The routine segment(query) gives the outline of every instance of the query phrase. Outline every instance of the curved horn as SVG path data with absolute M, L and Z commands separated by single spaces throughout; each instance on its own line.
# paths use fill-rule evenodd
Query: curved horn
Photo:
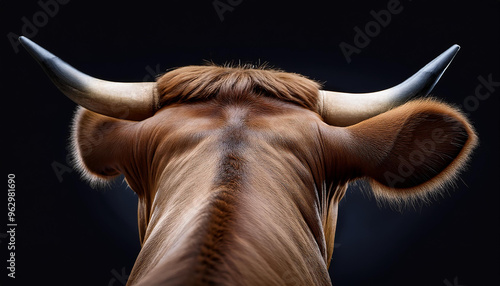
M 347 126 L 352 125 L 384 112 L 396 106 L 400 105 L 412 97 L 417 96 L 425 96 L 431 91 L 455 56 L 460 48 L 457 44 L 451 47 L 425 66 L 412 76 L 400 84 L 388 89 L 376 92 L 366 93 L 348 93 L 334 92 L 321 90 L 319 96 L 318 112 L 328 124 L 338 126 Z
M 131 120 L 141 120 L 152 116 L 157 109 L 158 103 L 158 96 L 155 82 L 147 82 L 127 83 L 106 81 L 89 76 L 79 71 L 24 36 L 20 36 L 19 40 L 26 49 L 42 67 L 45 72 L 56 86 L 68 97 L 76 103 L 88 109 L 101 114 L 112 117 Z

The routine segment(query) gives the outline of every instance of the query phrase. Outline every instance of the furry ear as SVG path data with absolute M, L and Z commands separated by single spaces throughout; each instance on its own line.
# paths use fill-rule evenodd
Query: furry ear
M 80 173 L 83 179 L 87 180 L 92 185 L 104 185 L 121 173 L 120 169 L 124 155 L 129 151 L 133 135 L 127 131 L 127 125 L 132 123 L 128 121 L 116 119 L 98 114 L 81 107 L 79 107 L 75 113 L 72 129 L 71 144 L 73 156 L 73 160 L 76 168 Z
M 373 190 L 376 196 L 389 199 L 403 200 L 424 197 L 434 190 L 438 190 L 455 179 L 466 163 L 471 152 L 476 145 L 477 139 L 473 128 L 461 112 L 445 104 L 429 99 L 411 101 L 399 107 L 344 129 L 348 146 L 344 148 L 355 177 L 368 177 Z

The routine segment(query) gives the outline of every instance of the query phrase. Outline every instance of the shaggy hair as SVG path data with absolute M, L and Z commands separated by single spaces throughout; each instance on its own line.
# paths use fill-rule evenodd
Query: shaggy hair
M 316 112 L 318 101 L 318 94 L 320 86 L 317 82 L 308 79 L 304 76 L 292 73 L 286 73 L 279 70 L 267 69 L 263 67 L 255 69 L 248 66 L 231 67 L 227 66 L 187 66 L 170 71 L 159 78 L 157 82 L 160 96 L 159 103 L 160 107 L 176 103 L 186 103 L 214 99 L 223 101 L 232 100 L 238 101 L 243 100 L 248 96 L 265 96 L 293 103 Z

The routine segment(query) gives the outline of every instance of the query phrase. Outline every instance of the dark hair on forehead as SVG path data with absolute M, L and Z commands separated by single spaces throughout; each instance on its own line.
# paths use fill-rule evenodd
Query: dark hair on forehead
M 160 97 L 159 102 L 160 106 L 176 103 L 183 103 L 215 99 L 224 101 L 225 100 L 243 99 L 249 96 L 265 96 L 293 103 L 316 112 L 320 84 L 301 75 L 273 69 L 268 69 L 264 66 L 257 67 L 247 64 L 242 66 L 217 66 L 213 65 L 205 66 L 188 66 L 175 69 L 166 73 L 157 80 Z

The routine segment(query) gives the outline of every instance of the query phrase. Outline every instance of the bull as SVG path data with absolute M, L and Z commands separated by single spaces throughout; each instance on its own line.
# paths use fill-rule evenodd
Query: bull
M 141 247 L 127 285 L 331 285 L 328 270 L 333 251 L 338 206 L 350 183 L 361 179 L 367 181 L 378 199 L 395 203 L 411 202 L 432 197 L 453 182 L 464 167 L 477 141 L 473 127 L 459 110 L 433 98 L 409 99 L 425 96 L 430 92 L 460 48 L 454 45 L 401 84 L 383 91 L 361 94 L 351 94 L 322 90 L 318 83 L 300 75 L 271 69 L 242 66 L 188 66 L 169 71 L 153 82 L 127 83 L 104 81 L 82 73 L 25 37 L 19 40 L 61 91 L 78 105 L 72 128 L 72 148 L 76 167 L 84 179 L 92 184 L 104 184 L 122 174 L 138 198 L 138 224 Z

